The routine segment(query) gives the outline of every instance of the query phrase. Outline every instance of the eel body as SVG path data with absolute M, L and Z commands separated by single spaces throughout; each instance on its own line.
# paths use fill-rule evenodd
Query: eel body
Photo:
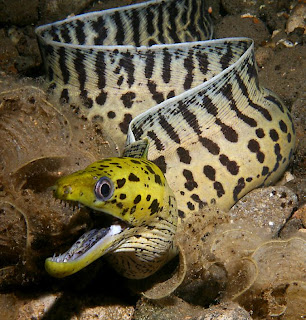
M 244 195 L 255 188 L 273 183 L 283 174 L 292 157 L 295 143 L 295 132 L 290 113 L 277 95 L 260 85 L 254 55 L 254 45 L 252 40 L 247 38 L 233 38 L 205 40 L 212 37 L 212 25 L 203 0 L 158 0 L 120 8 L 82 15 L 37 28 L 37 32 L 46 68 L 49 89 L 60 101 L 73 108 L 92 121 L 101 121 L 107 133 L 122 150 L 126 139 L 125 156 L 144 156 L 136 150 L 141 147 L 143 139 L 149 139 L 148 159 L 157 165 L 165 176 L 176 198 L 179 221 L 187 215 L 204 207 L 214 205 L 226 211 Z M 133 173 L 137 176 L 142 169 L 134 166 Z M 108 212 L 113 216 L 118 207 L 114 201 L 114 210 Z M 57 196 L 65 200 L 65 194 L 57 192 Z M 70 183 L 68 177 L 67 186 L 73 187 L 77 182 Z M 87 205 L 80 197 L 73 199 Z M 120 219 L 126 219 L 122 208 Z M 139 220 L 150 225 L 150 219 Z M 140 217 L 142 213 L 134 212 L 135 216 Z M 113 164 L 113 171 L 119 169 Z

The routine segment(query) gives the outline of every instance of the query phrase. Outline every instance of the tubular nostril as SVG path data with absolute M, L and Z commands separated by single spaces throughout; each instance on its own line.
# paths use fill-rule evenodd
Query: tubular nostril
M 63 189 L 63 193 L 66 194 L 71 194 L 72 193 L 72 189 L 71 186 L 64 186 Z

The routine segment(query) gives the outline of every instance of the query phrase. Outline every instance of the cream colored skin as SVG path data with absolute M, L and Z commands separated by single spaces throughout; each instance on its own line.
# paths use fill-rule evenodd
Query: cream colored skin
M 276 182 L 284 172 L 293 155 L 295 142 L 295 132 L 290 113 L 277 96 L 259 85 L 252 40 L 245 38 L 232 38 L 204 41 L 212 32 L 210 20 L 203 10 L 204 1 L 156 0 L 134 6 L 84 15 L 41 27 L 37 31 L 49 79 L 49 87 L 60 100 L 68 101 L 68 105 L 80 106 L 82 114 L 88 119 L 103 118 L 103 128 L 119 146 L 123 146 L 127 134 L 126 146 L 148 137 L 150 141 L 150 159 L 159 165 L 167 178 L 169 186 L 155 166 L 151 164 L 160 177 L 162 185 L 154 185 L 155 175 L 149 180 L 143 170 L 148 163 L 137 164 L 127 158 L 106 159 L 70 176 L 59 180 L 55 187 L 55 195 L 60 199 L 79 202 L 95 210 L 105 212 L 127 223 L 128 227 L 120 229 L 121 224 L 115 223 L 109 233 L 102 229 L 103 238 L 89 249 L 88 242 L 100 232 L 86 234 L 71 250 L 57 258 L 47 259 L 46 266 L 49 273 L 55 276 L 64 276 L 75 272 L 106 253 L 116 269 L 127 277 L 136 278 L 146 277 L 159 268 L 171 255 L 173 236 L 175 232 L 177 215 L 183 217 L 211 205 L 227 210 L 244 195 L 255 188 Z M 95 188 L 99 179 L 106 176 L 112 182 L 125 179 L 124 189 L 113 182 L 114 193 L 111 198 L 102 201 L 96 198 Z M 163 208 L 151 215 L 149 206 L 157 206 L 153 199 Z M 127 179 L 132 172 L 139 177 L 139 181 Z M 98 30 L 98 16 L 106 23 Z M 150 46 L 151 42 L 159 44 L 161 38 L 167 40 L 165 44 Z M 152 195 L 150 204 L 145 201 L 148 191 Z M 134 22 L 135 12 L 139 12 L 139 24 Z M 178 205 L 178 214 L 173 195 L 169 185 L 174 192 Z M 105 160 L 109 167 L 98 168 Z M 118 20 L 131 27 L 124 29 Z M 126 198 L 119 199 L 123 189 Z M 173 8 L 177 14 L 171 24 L 173 16 Z M 137 145 L 134 151 L 138 154 L 139 150 Z M 122 19 L 113 19 L 114 14 Z M 141 202 L 136 199 L 140 194 Z
M 55 197 L 62 200 L 78 202 L 96 211 L 113 216 L 116 220 L 109 228 L 89 232 L 81 237 L 67 252 L 57 257 L 48 258 L 45 263 L 45 268 L 50 275 L 57 277 L 65 277 L 78 271 L 100 257 L 107 254 L 111 263 L 117 271 L 126 277 L 137 279 L 147 277 L 155 272 L 178 252 L 173 245 L 173 237 L 176 231 L 177 221 L 177 213 L 176 200 L 163 175 L 159 168 L 149 160 L 125 157 L 121 158 L 109 158 L 93 163 L 85 169 L 59 179 L 53 188 Z M 88 245 L 91 241 L 95 245 Z

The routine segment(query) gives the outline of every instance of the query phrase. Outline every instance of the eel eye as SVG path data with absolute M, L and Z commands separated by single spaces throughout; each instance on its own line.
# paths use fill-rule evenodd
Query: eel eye
M 107 177 L 101 177 L 97 182 L 95 186 L 95 194 L 98 199 L 104 201 L 110 199 L 114 192 L 114 188 L 113 184 L 109 178 Z

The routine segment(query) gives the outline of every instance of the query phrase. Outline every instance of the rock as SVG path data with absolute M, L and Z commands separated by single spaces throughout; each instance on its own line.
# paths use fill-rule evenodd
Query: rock
M 252 16 L 245 16 L 245 17 L 238 15 L 233 16 L 227 16 L 222 19 L 221 22 L 216 25 L 214 29 L 216 38 L 235 37 L 248 37 L 253 39 L 256 46 L 270 38 L 270 33 L 263 22 L 257 18 Z
M 72 14 L 76 15 L 82 13 L 94 0 L 81 0 L 77 1 L 71 0 L 54 0 L 52 1 L 42 1 L 40 5 L 40 12 L 41 22 L 45 23 L 54 21 L 61 20 Z
M 305 229 L 306 227 L 306 205 L 305 203 L 302 207 L 297 210 L 294 214 L 294 218 L 301 220 L 301 221 Z
M 175 297 L 153 302 L 142 298 L 137 304 L 133 320 L 180 320 L 184 319 L 197 320 L 245 320 L 252 319 L 247 311 L 234 302 L 222 303 L 218 305 L 210 307 L 206 309 L 198 306 L 191 305 L 180 299 Z
M 297 4 L 296 4 L 294 8 L 293 8 L 287 21 L 286 27 L 286 31 L 288 34 L 292 32 L 297 28 L 301 28 L 303 29 L 303 33 L 306 34 L 306 26 L 305 22 L 306 16 L 306 4 L 304 3 L 299 3 Z
M 305 240 L 306 238 L 306 203 L 304 203 L 294 214 L 290 220 L 286 223 L 284 227 L 281 231 L 280 236 L 283 239 L 288 239 L 297 235 L 297 233 L 300 237 L 304 237 Z
M 235 225 L 238 221 L 243 221 L 246 225 L 250 225 L 253 228 L 260 228 L 265 233 L 270 233 L 273 235 L 277 235 L 280 230 L 284 225 L 288 218 L 292 215 L 294 208 L 296 208 L 298 203 L 296 194 L 286 187 L 269 187 L 267 188 L 253 190 L 237 202 L 232 208 L 229 213 L 230 219 L 232 219 Z
M 59 293 L 50 293 L 43 295 L 35 294 L 30 298 L 23 295 L 5 294 L 0 295 L 0 303 L 1 311 L 0 320 L 14 320 L 35 319 L 40 320 L 44 319 L 55 320 L 59 319 L 82 320 L 89 320 L 93 319 L 106 320 L 130 320 L 134 311 L 134 307 L 123 303 L 115 299 L 106 298 L 103 303 L 99 302 L 100 305 L 96 305 L 97 301 L 94 299 L 87 296 L 86 293 L 82 294 L 82 299 L 80 299 L 75 295 L 67 295 L 64 297 Z
M 222 4 L 224 10 L 230 15 L 234 15 L 242 13 L 244 13 L 252 11 L 252 13 L 256 11 L 257 6 L 254 6 L 254 1 L 248 0 L 221 0 L 221 4 Z
M 39 13 L 38 15 L 39 0 L 30 0 L 32 1 L 24 0 L 12 0 L 8 1 L 0 1 L 0 23 L 3 24 L 22 26 L 28 25 L 34 23 L 38 22 Z
M 5 73 L 8 73 L 15 74 L 18 72 L 14 65 L 16 59 L 19 55 L 17 50 L 14 44 L 10 39 L 10 38 L 5 35 L 4 29 L 0 29 L 0 70 Z
M 288 13 L 290 10 L 290 6 L 292 1 L 284 0 L 272 1 L 268 0 L 264 0 L 260 2 L 256 2 L 259 7 L 258 9 L 257 16 L 264 21 L 265 21 L 267 27 L 271 32 L 278 29 L 283 30 L 283 29 L 288 17 Z
M 204 315 L 200 316 L 198 318 L 194 318 L 191 320 L 247 320 L 252 319 L 249 313 L 243 308 L 237 304 L 235 303 L 221 303 L 220 305 L 214 306 L 209 308 Z
M 34 26 L 22 27 L 23 28 L 12 26 L 8 30 L 0 29 L 0 67 L 4 72 L 6 74 L 10 74 L 21 73 L 24 75 L 30 76 L 33 75 L 33 71 L 38 68 L 41 62 L 40 52 L 38 46 L 34 32 Z

